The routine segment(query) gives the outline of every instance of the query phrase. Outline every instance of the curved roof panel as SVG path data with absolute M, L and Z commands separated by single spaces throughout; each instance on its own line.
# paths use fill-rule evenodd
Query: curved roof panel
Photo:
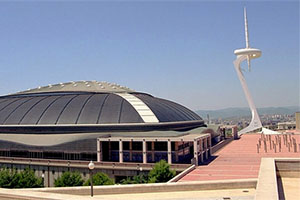
M 76 95 L 70 94 L 42 96 L 28 97 L 7 97 L 6 101 L 0 104 L 6 104 L 0 112 L 0 125 L 33 125 L 70 124 L 107 124 L 130 123 L 143 123 L 143 121 L 134 108 L 126 101 L 119 96 L 114 94 L 78 94 Z
M 134 95 L 143 101 L 153 112 L 156 115 L 160 122 L 181 121 L 185 121 L 202 120 L 202 118 L 200 117 L 192 111 L 183 106 L 173 102 L 166 100 L 158 98 L 156 98 L 146 94 L 136 93 Z

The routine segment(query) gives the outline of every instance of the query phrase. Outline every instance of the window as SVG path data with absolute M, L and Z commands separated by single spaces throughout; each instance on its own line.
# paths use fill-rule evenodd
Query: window
M 156 142 L 154 143 L 155 149 L 155 151 L 167 151 L 167 142 Z
M 142 142 L 132 142 L 132 150 L 138 150 L 142 151 Z
M 123 142 L 123 150 L 129 150 L 129 142 Z

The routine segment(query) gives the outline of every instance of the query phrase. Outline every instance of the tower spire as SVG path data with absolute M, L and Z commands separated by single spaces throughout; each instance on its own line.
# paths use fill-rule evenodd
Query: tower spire
M 244 7 L 244 16 L 245 30 L 245 34 L 246 48 L 250 48 L 249 43 L 249 38 L 248 27 L 247 14 L 246 7 Z
M 250 48 L 249 44 L 249 40 L 248 27 L 247 14 L 246 7 L 244 7 L 244 15 L 245 31 L 245 37 L 246 45 L 246 49 Z M 247 58 L 248 70 L 251 71 L 250 55 L 248 55 Z

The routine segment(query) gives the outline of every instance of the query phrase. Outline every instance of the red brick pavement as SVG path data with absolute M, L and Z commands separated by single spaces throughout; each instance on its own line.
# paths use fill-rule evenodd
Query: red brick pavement
M 191 181 L 220 180 L 229 179 L 234 179 L 257 178 L 258 176 L 261 159 L 263 157 L 300 157 L 300 151 L 299 147 L 300 141 L 300 135 L 283 136 L 283 135 L 277 136 L 281 138 L 281 148 L 279 153 L 279 140 L 277 137 L 277 146 L 276 143 L 276 136 L 274 135 L 271 136 L 271 145 L 272 149 L 270 149 L 270 144 L 269 139 L 266 141 L 267 151 L 266 153 L 265 151 L 263 139 L 259 148 L 259 154 L 257 151 L 257 145 L 259 145 L 259 139 L 263 136 L 260 134 L 243 134 L 239 140 L 235 140 L 230 143 L 214 155 L 216 158 L 212 161 L 206 165 L 201 165 L 178 181 L 180 182 Z M 295 147 L 291 145 L 289 150 L 285 143 L 286 140 L 290 144 L 294 144 L 296 141 L 296 152 L 295 152 Z M 276 147 L 276 154 L 273 144 L 273 140 Z

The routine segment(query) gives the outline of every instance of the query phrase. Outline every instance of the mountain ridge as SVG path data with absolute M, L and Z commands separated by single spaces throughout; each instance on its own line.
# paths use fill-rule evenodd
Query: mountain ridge
M 224 118 L 237 117 L 242 117 L 251 116 L 251 112 L 249 108 L 247 107 L 232 107 L 230 108 L 221 109 L 213 110 L 196 110 L 195 112 L 203 118 L 207 118 L 207 114 L 209 115 L 210 119 Z M 283 115 L 291 115 L 298 111 L 300 111 L 300 106 L 284 106 L 282 107 L 271 107 L 257 108 L 259 115 L 276 115 L 274 114 Z

